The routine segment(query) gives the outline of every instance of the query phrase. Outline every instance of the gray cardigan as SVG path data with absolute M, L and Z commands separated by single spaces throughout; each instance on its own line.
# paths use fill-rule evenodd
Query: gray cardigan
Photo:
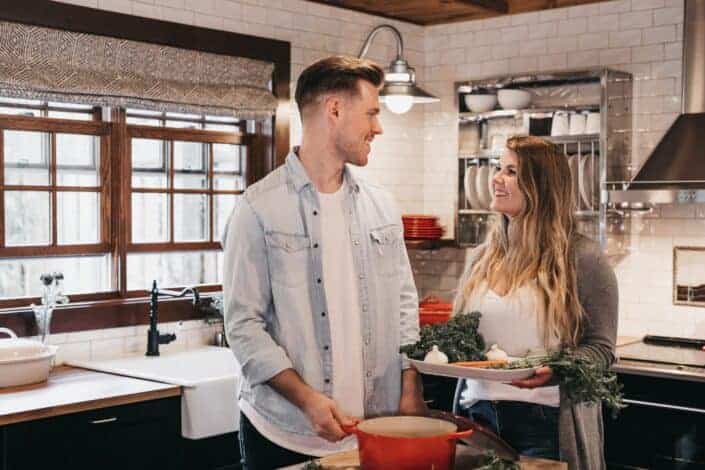
M 609 368 L 615 359 L 614 353 L 618 321 L 618 290 L 616 278 L 612 269 L 597 243 L 580 235 L 575 246 L 576 265 L 579 300 L 586 314 L 585 327 L 576 352 L 589 358 L 602 367 Z M 567 462 L 570 470 L 605 470 L 603 424 L 601 406 L 570 402 L 565 395 L 561 392 L 559 418 L 559 447 L 561 460 Z M 465 271 L 462 277 L 460 286 L 464 285 L 472 267 L 479 254 L 479 248 L 470 253 Z M 456 309 L 460 305 L 456 296 Z

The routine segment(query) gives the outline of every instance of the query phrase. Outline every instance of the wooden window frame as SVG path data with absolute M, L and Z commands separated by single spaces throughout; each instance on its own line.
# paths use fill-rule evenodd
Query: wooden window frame
M 44 0 L 35 0 L 31 9 L 22 0 L 7 0 L 0 11 L 0 20 L 159 44 L 212 53 L 243 57 L 273 62 L 272 89 L 278 104 L 272 119 L 255 123 L 255 133 L 244 136 L 248 143 L 247 184 L 253 183 L 283 163 L 289 150 L 289 116 L 291 48 L 288 42 L 155 20 Z M 118 178 L 123 177 L 130 166 L 124 157 L 128 140 L 128 128 L 144 126 L 126 125 L 125 110 L 112 109 L 111 122 L 49 119 L 37 122 L 37 117 L 10 116 L 0 117 L 0 121 L 9 126 L 18 126 L 25 130 L 42 130 L 36 128 L 38 122 L 52 126 L 55 132 L 77 133 L 77 129 L 98 129 L 108 135 L 105 140 L 110 142 L 108 148 L 101 147 L 101 158 L 110 164 L 108 186 L 110 206 L 105 212 L 103 225 L 107 231 L 107 245 L 103 245 L 114 257 L 127 252 L 128 245 L 125 206 L 129 193 Z M 146 291 L 126 292 L 123 276 L 125 270 L 113 266 L 114 285 L 122 286 L 123 292 L 72 295 L 70 305 L 58 307 L 54 312 L 51 329 L 55 333 L 146 324 L 148 320 Z M 40 299 L 19 299 L 0 302 L 0 326 L 10 327 L 20 335 L 34 335 L 37 330 L 29 304 Z M 189 300 L 177 299 L 162 299 L 160 303 L 160 321 L 169 321 L 202 318 L 204 314 L 193 309 Z M 220 286 L 201 286 L 203 292 L 219 291 Z M 27 255 L 40 256 L 44 253 L 34 248 Z M 72 247 L 80 251 L 87 248 L 81 245 Z M 50 254 L 59 254 L 62 246 Z M 191 129 L 177 129 L 187 134 Z M 209 136 L 219 132 L 207 130 Z M 4 226 L 0 232 L 4 237 Z M 119 264 L 124 267 L 124 259 Z

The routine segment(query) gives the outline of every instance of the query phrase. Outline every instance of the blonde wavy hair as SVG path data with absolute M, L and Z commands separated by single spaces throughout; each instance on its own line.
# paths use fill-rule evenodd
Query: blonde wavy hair
M 550 141 L 531 136 L 515 136 L 508 139 L 506 147 L 518 156 L 517 180 L 519 188 L 525 199 L 524 209 L 510 222 L 503 214 L 497 223 L 492 227 L 462 290 L 461 303 L 465 303 L 477 291 L 503 283 L 509 294 L 528 283 L 534 283 L 541 308 L 538 313 L 538 319 L 545 346 L 549 345 L 550 338 L 557 337 L 563 345 L 573 347 L 578 345 L 584 314 L 578 298 L 574 249 L 577 236 L 572 193 L 572 179 L 567 160 Z

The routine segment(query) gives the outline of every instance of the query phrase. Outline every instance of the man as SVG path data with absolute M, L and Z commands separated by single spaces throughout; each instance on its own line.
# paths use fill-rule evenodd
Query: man
M 229 343 L 242 369 L 240 446 L 246 470 L 272 469 L 355 447 L 354 437 L 346 436 L 345 427 L 366 416 L 418 413 L 425 412 L 419 376 L 399 353 L 399 346 L 418 341 L 418 299 L 403 239 L 400 214 L 391 197 L 379 187 L 364 183 L 352 175 L 347 165 L 366 166 L 372 140 L 383 131 L 378 120 L 379 108 L 378 91 L 383 82 L 384 72 L 371 61 L 333 56 L 304 69 L 297 83 L 296 96 L 303 127 L 302 144 L 287 156 L 286 163 L 247 190 L 230 219 L 224 242 L 224 289 L 226 328 Z

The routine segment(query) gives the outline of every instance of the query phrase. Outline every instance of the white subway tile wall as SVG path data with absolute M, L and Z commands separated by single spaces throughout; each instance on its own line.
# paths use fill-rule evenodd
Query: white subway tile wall
M 58 351 L 55 365 L 60 365 L 71 360 L 96 360 L 111 359 L 134 354 L 145 354 L 147 345 L 147 325 L 82 331 L 73 333 L 51 334 L 48 340 L 49 344 L 58 345 Z M 165 352 L 186 350 L 214 344 L 215 336 L 222 328 L 222 324 L 207 325 L 203 320 L 190 320 L 181 322 L 165 322 L 159 324 L 160 333 L 175 333 L 177 337 L 172 343 L 165 345 L 160 345 L 160 351 Z
M 450 237 L 454 231 L 454 214 L 457 204 L 457 105 L 453 85 L 455 81 L 525 71 L 590 67 L 604 65 L 632 72 L 635 77 L 633 110 L 636 115 L 632 159 L 635 164 L 651 151 L 680 111 L 682 48 L 683 0 L 619 0 L 474 21 L 422 27 L 300 0 L 209 0 L 204 2 L 192 0 L 69 0 L 65 2 L 288 41 L 292 42 L 292 89 L 301 70 L 316 59 L 335 53 L 357 54 L 367 33 L 376 25 L 389 21 L 402 30 L 407 58 L 417 70 L 418 82 L 442 101 L 416 108 L 401 117 L 384 111 L 381 116 L 385 134 L 376 138 L 369 166 L 359 171 L 367 177 L 392 189 L 403 211 L 438 214 Z M 620 286 L 620 334 L 655 333 L 705 337 L 705 310 L 671 305 L 672 246 L 686 243 L 701 245 L 705 226 L 705 209 L 697 208 L 693 211 L 665 207 L 633 226 L 633 252 L 616 267 Z M 410 251 L 420 294 L 434 293 L 451 299 L 466 250 Z M 370 50 L 370 56 L 386 66 L 394 53 L 393 37 L 382 32 Z M 102 344 L 84 346 L 79 342 L 65 349 L 76 355 L 101 354 Z M 299 142 L 301 131 L 296 108 L 292 106 L 291 144 Z M 141 347 L 137 336 L 125 336 L 123 348 Z

